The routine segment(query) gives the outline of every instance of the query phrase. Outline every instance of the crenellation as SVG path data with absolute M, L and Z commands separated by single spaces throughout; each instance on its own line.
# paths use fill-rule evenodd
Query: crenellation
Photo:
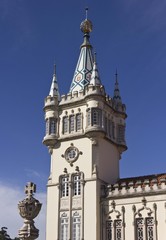
M 65 102 L 66 100 L 66 95 L 61 95 L 61 103 Z
M 74 91 L 73 94 L 73 98 L 78 98 L 78 91 Z
M 70 91 L 67 95 L 67 100 L 69 100 L 70 101 L 73 97 L 71 92 Z
M 56 98 L 55 97 L 47 96 L 45 99 L 45 103 L 44 107 L 56 105 Z
M 132 195 L 137 193 L 141 193 L 143 194 L 147 193 L 148 194 L 150 192 L 155 194 L 156 191 L 166 191 L 165 187 L 166 181 L 166 179 L 162 179 L 162 183 L 161 184 L 156 180 L 158 179 L 153 179 L 150 181 L 147 179 L 146 178 L 143 182 L 140 180 L 135 181 L 137 182 L 132 181 L 128 182 L 117 183 L 112 185 L 108 185 L 108 195 L 107 197 L 113 196 L 117 196 L 121 195 L 123 196 L 128 195 Z

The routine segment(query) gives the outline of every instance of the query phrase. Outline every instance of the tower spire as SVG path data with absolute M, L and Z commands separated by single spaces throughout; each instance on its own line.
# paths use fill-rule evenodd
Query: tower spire
M 121 97 L 120 94 L 119 86 L 118 81 L 118 73 L 116 68 L 115 79 L 114 95 L 113 98 L 116 104 L 121 103 L 122 103 Z
M 86 86 L 89 84 L 92 72 L 93 66 L 93 60 L 92 47 L 89 41 L 90 35 L 91 30 L 92 32 L 92 23 L 87 17 L 88 14 L 87 13 L 88 9 L 86 7 L 86 19 L 81 23 L 80 28 L 84 35 L 83 36 L 84 39 L 82 44 L 81 47 L 80 53 L 77 64 L 74 74 L 72 82 L 70 88 L 70 92 L 83 90 L 85 87 Z
M 52 82 L 49 94 L 52 98 L 53 97 L 57 96 L 58 97 L 58 101 L 60 101 L 60 96 L 59 92 L 57 79 L 56 74 L 56 64 L 54 64 L 54 70 Z
M 98 70 L 97 66 L 96 55 L 96 51 L 94 54 L 94 60 L 92 73 L 90 83 L 91 84 L 95 86 L 97 85 L 101 85 L 101 83 Z

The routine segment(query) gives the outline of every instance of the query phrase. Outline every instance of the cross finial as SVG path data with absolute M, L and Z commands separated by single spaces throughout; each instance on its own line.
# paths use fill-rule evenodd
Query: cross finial
M 26 186 L 25 187 L 25 194 L 26 194 L 28 198 L 32 197 L 33 195 L 36 191 L 36 184 L 32 183 L 33 182 L 28 182 Z

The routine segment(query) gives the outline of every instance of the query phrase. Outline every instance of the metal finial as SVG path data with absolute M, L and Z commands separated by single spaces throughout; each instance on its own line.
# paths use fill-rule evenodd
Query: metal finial
M 88 8 L 84 9 L 86 10 L 86 19 L 81 23 L 80 27 L 81 31 L 85 34 L 89 34 L 92 30 L 92 22 L 91 21 L 87 19 L 88 15 Z
M 118 80 L 118 76 L 117 67 L 116 69 L 115 78 L 117 84 Z
M 56 64 L 54 62 L 54 76 L 56 73 Z
M 86 19 L 88 19 L 88 7 L 85 8 L 86 14 Z

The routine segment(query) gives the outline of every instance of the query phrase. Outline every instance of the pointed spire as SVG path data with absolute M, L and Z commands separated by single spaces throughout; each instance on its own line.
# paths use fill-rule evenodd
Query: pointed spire
M 85 87 L 86 86 L 89 84 L 92 72 L 93 66 L 93 60 L 92 47 L 89 41 L 90 36 L 89 34 L 92 30 L 92 25 L 91 21 L 87 19 L 87 13 L 88 9 L 86 7 L 86 16 L 85 20 L 81 23 L 80 28 L 81 30 L 84 34 L 84 40 L 81 46 L 80 54 L 79 57 L 75 71 L 72 82 L 70 88 L 70 92 L 83 90 Z
M 95 86 L 97 85 L 101 85 L 101 83 L 98 71 L 96 59 L 96 51 L 94 54 L 94 60 L 92 73 L 90 83 L 91 84 Z
M 122 102 L 120 94 L 119 86 L 118 81 L 118 75 L 117 70 L 116 68 L 115 79 L 115 83 L 114 94 L 113 98 L 116 103 L 119 104 L 117 103 L 122 103 Z
M 57 80 L 56 73 L 56 66 L 54 63 L 54 70 L 52 82 L 49 94 L 52 98 L 53 97 L 57 96 L 58 97 L 58 101 L 60 101 L 60 94 L 59 93 Z

